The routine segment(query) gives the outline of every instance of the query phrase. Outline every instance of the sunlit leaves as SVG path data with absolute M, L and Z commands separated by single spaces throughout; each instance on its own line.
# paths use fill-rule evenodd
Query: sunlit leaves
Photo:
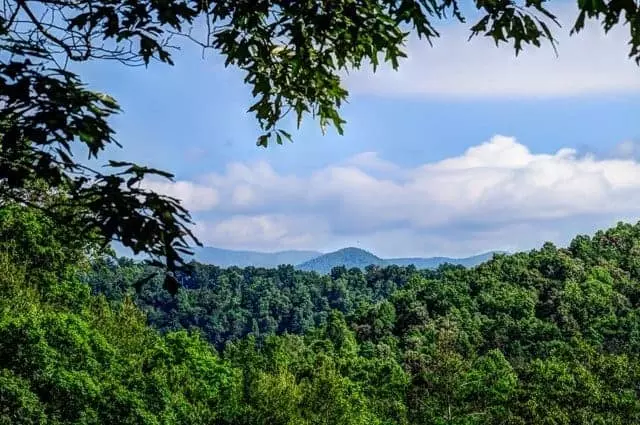
M 277 424 L 386 425 L 577 423 L 620 425 L 639 422 L 640 404 L 636 393 L 640 380 L 640 305 L 635 298 L 638 284 L 634 261 L 640 236 L 640 225 L 620 225 L 591 237 L 577 237 L 567 251 L 546 243 L 542 249 L 515 255 L 501 255 L 474 269 L 444 265 L 434 271 L 395 267 L 358 269 L 336 268 L 326 277 L 284 266 L 272 270 L 194 265 L 194 275 L 176 274 L 186 288 L 174 297 L 165 292 L 161 276 L 133 289 L 141 276 L 161 271 L 131 260 L 102 258 L 93 264 L 92 288 L 108 298 L 89 296 L 89 287 L 76 281 L 83 246 L 73 248 L 52 221 L 31 209 L 15 205 L 0 210 L 0 423 L 36 423 L 54 419 L 59 423 L 149 423 L 255 425 Z M 189 335 L 185 329 L 195 330 L 223 348 L 219 354 L 199 336 Z M 166 335 L 162 336 L 146 326 L 147 320 Z

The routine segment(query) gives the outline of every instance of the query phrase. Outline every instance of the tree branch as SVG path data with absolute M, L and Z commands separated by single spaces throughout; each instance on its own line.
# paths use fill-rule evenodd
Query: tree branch
M 49 33 L 32 11 L 25 0 L 17 0 L 17 5 L 23 9 L 31 21 L 42 35 L 49 40 L 64 50 L 70 60 L 79 61 L 87 60 L 90 56 L 90 46 L 87 46 L 87 51 L 83 55 L 79 56 L 75 55 L 73 51 L 64 41 Z

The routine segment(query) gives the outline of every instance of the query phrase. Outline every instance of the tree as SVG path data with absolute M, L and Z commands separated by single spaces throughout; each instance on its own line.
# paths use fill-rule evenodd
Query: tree
M 338 111 L 348 94 L 340 83 L 340 72 L 371 62 L 374 70 L 382 60 L 397 68 L 404 43 L 411 32 L 430 42 L 439 35 L 432 21 L 451 17 L 466 23 L 457 0 L 277 0 L 165 1 L 143 0 L 97 0 L 82 2 L 71 0 L 19 0 L 4 2 L 0 14 L 0 182 L 4 198 L 42 208 L 25 194 L 29 182 L 40 178 L 53 190 L 64 189 L 66 205 L 78 211 L 80 225 L 72 233 L 97 230 L 105 244 L 114 239 L 137 252 L 147 252 L 173 270 L 184 266 L 183 255 L 189 253 L 189 244 L 199 243 L 190 230 L 191 217 L 178 200 L 144 189 L 139 183 L 149 175 L 172 179 L 172 174 L 127 162 L 109 162 L 110 173 L 83 166 L 76 158 L 79 149 L 86 149 L 90 158 L 97 158 L 106 146 L 118 143 L 107 119 L 120 110 L 115 99 L 90 90 L 67 67 L 67 63 L 94 60 L 114 60 L 127 65 L 148 65 L 152 60 L 171 64 L 172 38 L 186 38 L 223 54 L 227 64 L 242 68 L 256 100 L 249 110 L 254 113 L 263 131 L 256 144 L 266 147 L 271 140 L 280 143 L 292 136 L 278 125 L 291 110 L 299 123 L 305 114 L 317 117 L 323 131 L 331 124 L 342 134 L 344 121 Z M 482 16 L 471 28 L 471 36 L 483 35 L 513 46 L 517 54 L 525 44 L 540 46 L 543 41 L 555 42 L 549 26 L 557 22 L 543 0 L 527 0 L 524 4 L 512 0 L 474 1 Z M 634 1 L 578 1 L 580 12 L 572 31 L 579 33 L 588 17 L 600 20 L 606 32 L 623 21 L 629 24 L 631 56 L 640 62 L 640 11 Z M 67 223 L 55 210 L 47 211 L 59 224 Z

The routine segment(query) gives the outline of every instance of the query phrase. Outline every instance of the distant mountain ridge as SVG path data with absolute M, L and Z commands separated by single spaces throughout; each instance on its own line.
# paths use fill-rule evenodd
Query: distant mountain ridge
M 395 258 L 384 260 L 389 264 L 393 264 L 403 266 L 415 265 L 419 269 L 436 268 L 441 265 L 447 263 L 457 265 L 461 265 L 465 267 L 473 267 L 478 265 L 491 259 L 494 254 L 504 254 L 507 252 L 499 251 L 493 251 L 484 253 L 468 257 L 456 258 L 448 257 L 408 258 Z
M 301 264 L 297 265 L 297 269 L 308 271 L 315 271 L 319 273 L 329 273 L 333 267 L 340 266 L 344 266 L 348 268 L 359 268 L 363 269 L 369 265 L 384 265 L 386 261 L 369 252 L 358 248 L 350 247 L 319 256 Z
M 314 271 L 321 273 L 329 273 L 333 267 L 339 266 L 343 265 L 348 268 L 364 268 L 369 265 L 386 266 L 392 265 L 405 266 L 413 265 L 420 269 L 436 268 L 441 265 L 447 263 L 469 267 L 473 267 L 491 259 L 496 252 L 490 252 L 464 258 L 432 257 L 424 258 L 420 257 L 412 258 L 399 258 L 383 259 L 365 250 L 359 248 L 349 247 L 314 258 L 297 266 L 299 270 Z
M 230 250 L 212 247 L 201 247 L 194 250 L 194 259 L 199 262 L 205 264 L 213 264 L 222 267 L 229 267 L 233 266 L 244 267 L 256 267 L 273 268 L 283 264 L 288 264 L 295 265 L 306 262 L 312 259 L 323 255 L 323 253 L 315 251 L 293 250 L 283 251 L 271 253 L 252 251 Z
M 352 247 L 345 248 L 325 254 L 315 251 L 292 250 L 270 253 L 265 252 L 230 250 L 212 247 L 203 247 L 195 249 L 194 260 L 204 264 L 212 264 L 222 267 L 229 267 L 233 266 L 242 267 L 256 267 L 273 268 L 283 264 L 294 265 L 298 270 L 313 271 L 324 274 L 329 273 L 333 267 L 342 266 L 349 268 L 364 268 L 370 265 L 385 266 L 392 265 L 405 266 L 414 265 L 419 269 L 436 268 L 445 263 L 456 264 L 468 267 L 473 267 L 492 258 L 493 254 L 498 252 L 490 252 L 463 258 L 435 257 L 397 258 L 383 259 L 363 249 Z

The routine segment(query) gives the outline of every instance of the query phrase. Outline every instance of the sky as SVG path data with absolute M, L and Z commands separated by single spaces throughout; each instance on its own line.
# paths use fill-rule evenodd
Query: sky
M 259 129 L 253 115 L 246 112 L 252 100 L 240 71 L 224 68 L 221 57 L 209 53 L 203 60 L 200 50 L 190 45 L 174 55 L 175 67 L 155 63 L 146 68 L 127 68 L 118 64 L 101 62 L 83 66 L 78 71 L 92 89 L 108 92 L 117 99 L 125 111 L 111 121 L 124 148 L 107 152 L 107 158 L 132 160 L 174 172 L 175 182 L 150 181 L 148 187 L 181 198 L 196 220 L 195 231 L 204 244 L 223 248 L 268 251 L 311 249 L 326 252 L 348 246 L 361 247 L 383 257 L 448 255 L 465 256 L 492 250 L 522 251 L 537 248 L 547 240 L 564 246 L 577 234 L 590 234 L 622 220 L 636 223 L 640 218 L 640 122 L 636 115 L 640 107 L 640 68 L 628 57 L 628 29 L 622 27 L 605 36 L 597 25 L 589 25 L 583 33 L 569 38 L 570 26 L 577 15 L 573 5 L 562 3 L 555 8 L 564 27 L 554 30 L 559 41 L 557 57 L 551 47 L 527 48 L 517 58 L 508 46 L 497 47 L 486 38 L 467 41 L 469 25 L 447 23 L 439 26 L 441 36 L 432 46 L 411 38 L 399 71 L 362 69 L 345 75 L 343 82 L 351 94 L 342 112 L 347 121 L 343 137 L 331 131 L 322 136 L 317 123 L 307 118 L 300 130 L 293 129 L 294 142 L 265 149 L 254 145 Z

